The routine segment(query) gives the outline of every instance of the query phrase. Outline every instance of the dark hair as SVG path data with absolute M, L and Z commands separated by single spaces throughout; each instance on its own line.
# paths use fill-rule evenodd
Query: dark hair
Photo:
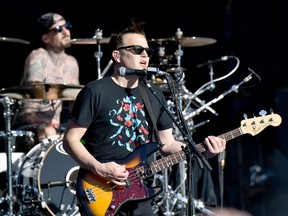
M 111 33 L 109 44 L 110 52 L 112 61 L 114 65 L 115 61 L 112 55 L 112 53 L 115 49 L 116 50 L 123 45 L 123 35 L 130 33 L 134 33 L 143 35 L 146 39 L 146 33 L 145 35 L 144 29 L 146 25 L 146 23 L 142 21 L 137 21 L 134 19 L 131 20 L 131 25 L 122 29 L 123 30 L 118 30 L 118 31 L 112 34 Z M 104 75 L 107 76 L 111 76 L 113 73 L 113 69 L 111 66 L 110 68 L 106 74 Z

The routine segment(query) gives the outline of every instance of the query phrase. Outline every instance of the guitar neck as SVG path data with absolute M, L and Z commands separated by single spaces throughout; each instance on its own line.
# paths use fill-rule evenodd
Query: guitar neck
M 150 164 L 150 168 L 153 173 L 152 175 L 160 171 L 186 160 L 186 155 L 184 151 L 179 151 L 175 153 L 165 157 L 153 162 Z M 218 137 L 226 140 L 227 141 L 231 140 L 237 137 L 242 135 L 243 133 L 240 127 L 238 128 L 223 134 L 219 135 Z M 204 143 L 198 143 L 200 144 L 196 144 L 197 149 L 202 153 L 206 151 L 207 149 Z

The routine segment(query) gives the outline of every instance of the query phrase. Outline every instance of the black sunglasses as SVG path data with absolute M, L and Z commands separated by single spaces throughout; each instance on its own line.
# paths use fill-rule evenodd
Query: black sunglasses
M 49 33 L 51 31 L 55 31 L 55 33 L 61 33 L 63 31 L 63 27 L 64 27 L 69 30 L 73 27 L 72 26 L 70 22 L 69 21 L 67 22 L 63 25 L 59 26 L 57 26 L 49 30 Z
M 149 58 L 150 57 L 151 57 L 153 53 L 154 50 L 151 48 L 145 48 L 141 46 L 137 45 L 129 45 L 131 46 L 126 46 L 118 48 L 117 50 L 125 49 L 132 52 L 135 55 L 141 55 L 144 51 L 145 50 Z

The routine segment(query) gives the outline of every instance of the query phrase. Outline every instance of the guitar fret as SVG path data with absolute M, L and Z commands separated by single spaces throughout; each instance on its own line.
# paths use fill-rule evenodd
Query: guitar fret
M 155 173 L 161 170 L 158 166 L 157 163 L 152 162 L 150 165 L 150 167 L 153 173 Z
M 225 133 L 217 137 L 219 137 L 225 139 L 227 141 L 228 141 L 235 138 L 236 137 L 240 136 L 241 134 L 242 136 L 242 132 L 238 129 L 240 128 L 233 130 L 227 133 Z
M 172 156 L 173 156 L 176 161 L 177 159 L 176 154 L 172 154 Z
M 172 164 L 173 166 L 173 160 L 170 154 L 167 158 L 167 167 L 171 166 Z

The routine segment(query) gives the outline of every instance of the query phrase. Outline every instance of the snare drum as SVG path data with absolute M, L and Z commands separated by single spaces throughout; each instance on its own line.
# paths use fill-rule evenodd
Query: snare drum
M 22 201 L 23 209 L 29 208 L 30 203 L 37 203 L 42 211 L 51 215 L 80 215 L 78 211 L 76 192 L 75 186 L 79 168 L 78 164 L 67 154 L 63 148 L 61 140 L 49 140 L 47 139 L 36 145 L 27 153 L 25 158 L 21 163 L 17 174 L 18 178 L 17 181 L 19 186 L 16 190 L 17 198 Z
M 16 130 L 12 130 L 11 133 L 11 152 L 19 152 L 28 153 L 32 148 L 34 144 L 34 133 L 30 131 Z M 6 142 L 6 138 L 7 134 L 3 131 L 0 131 L 0 152 L 6 152 L 6 147 L 7 143 Z

